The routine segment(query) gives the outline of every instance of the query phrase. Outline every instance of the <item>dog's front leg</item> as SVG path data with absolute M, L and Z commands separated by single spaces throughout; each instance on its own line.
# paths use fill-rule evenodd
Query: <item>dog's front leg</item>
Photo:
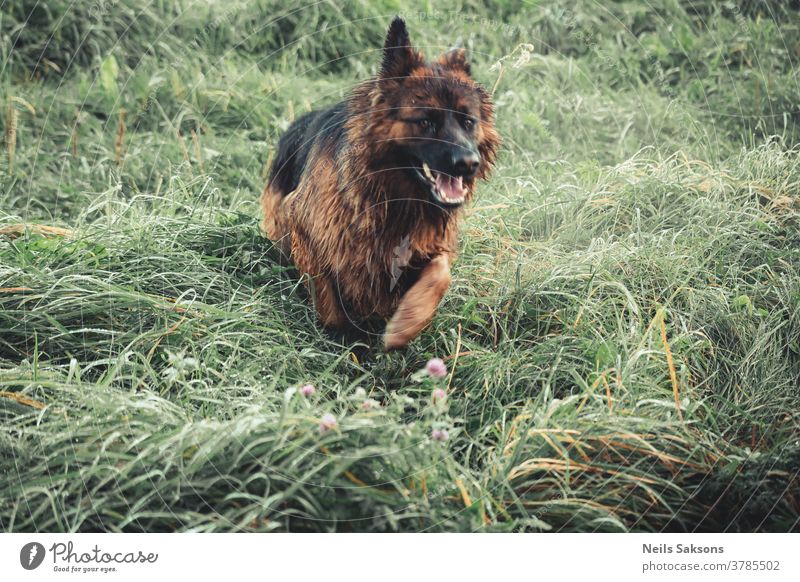
M 315 305 L 320 322 L 327 328 L 335 329 L 343 327 L 348 321 L 347 316 L 340 304 L 336 290 L 336 282 L 327 276 L 321 276 L 309 281 L 309 291 L 311 292 L 313 301 Z
M 439 303 L 451 283 L 450 266 L 450 260 L 448 254 L 441 254 L 433 258 L 423 270 L 418 280 L 406 293 L 401 299 L 397 309 L 387 325 L 384 335 L 384 348 L 388 350 L 402 348 L 417 335 L 431 320 Z

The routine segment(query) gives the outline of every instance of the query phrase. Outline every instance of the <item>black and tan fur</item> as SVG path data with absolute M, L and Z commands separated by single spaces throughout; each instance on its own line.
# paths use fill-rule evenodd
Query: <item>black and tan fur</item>
M 451 50 L 429 64 L 411 45 L 404 21 L 396 17 L 388 30 L 379 76 L 356 87 L 348 99 L 329 108 L 311 112 L 296 120 L 281 138 L 267 187 L 261 196 L 263 230 L 308 278 L 321 324 L 329 327 L 343 327 L 377 315 L 388 319 L 383 342 L 387 349 L 403 347 L 429 323 L 450 283 L 450 267 L 456 253 L 457 230 L 464 203 L 472 198 L 476 181 L 488 177 L 500 141 L 493 124 L 493 108 L 489 94 L 472 79 L 463 49 Z

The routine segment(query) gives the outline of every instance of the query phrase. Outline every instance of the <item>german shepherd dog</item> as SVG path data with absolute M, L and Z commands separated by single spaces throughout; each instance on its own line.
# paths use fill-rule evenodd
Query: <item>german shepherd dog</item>
M 379 75 L 357 86 L 346 100 L 331 107 L 307 113 L 292 123 L 280 140 L 267 185 L 261 197 L 262 229 L 304 276 L 322 325 L 336 329 L 377 316 L 388 320 L 383 337 L 384 349 L 402 348 L 430 322 L 451 281 L 450 266 L 456 253 L 458 224 L 464 204 L 472 198 L 476 180 L 488 178 L 499 144 L 490 94 L 472 80 L 464 49 L 450 50 L 430 64 L 411 44 L 404 20 L 395 17 L 387 33 Z

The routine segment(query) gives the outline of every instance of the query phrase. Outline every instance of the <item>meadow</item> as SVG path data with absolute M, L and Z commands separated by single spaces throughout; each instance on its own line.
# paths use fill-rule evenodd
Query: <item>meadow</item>
M 457 1 L 407 3 L 396 0 L 285 3 L 275 0 L 0 0 L 0 119 L 0 530 L 13 531 L 796 531 L 800 528 L 800 88 L 800 4 L 775 0 Z M 258 200 L 278 137 L 297 114 L 342 99 L 355 84 L 376 72 L 385 28 L 396 13 L 405 16 L 414 44 L 433 55 L 462 40 L 472 58 L 474 75 L 493 93 L 503 145 L 494 174 L 467 211 L 451 288 L 431 326 L 404 351 L 383 353 L 379 337 L 330 335 L 320 328 L 297 280 L 258 231 Z M 440 379 L 425 376 L 424 366 L 434 356 L 443 359 L 449 373 Z

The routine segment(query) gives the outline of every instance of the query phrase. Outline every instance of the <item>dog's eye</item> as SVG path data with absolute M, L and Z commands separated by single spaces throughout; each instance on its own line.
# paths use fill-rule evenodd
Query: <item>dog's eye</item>
M 431 120 L 426 118 L 422 119 L 417 122 L 422 129 L 427 130 L 431 130 L 435 127 L 434 126 Z
M 474 128 L 475 123 L 474 119 L 465 116 L 462 122 L 463 126 L 466 130 L 470 130 Z

